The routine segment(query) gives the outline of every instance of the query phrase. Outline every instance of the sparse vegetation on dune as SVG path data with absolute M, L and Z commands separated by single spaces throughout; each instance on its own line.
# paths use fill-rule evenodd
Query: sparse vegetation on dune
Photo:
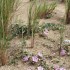
M 0 70 L 34 70 L 70 70 L 70 25 L 66 25 L 70 23 L 70 5 L 70 1 L 68 0 L 59 0 L 61 1 L 55 0 L 0 0 Z M 23 18 L 25 21 L 27 17 L 27 22 L 23 21 Z M 24 12 L 21 15 L 20 13 Z M 20 3 L 20 8 L 19 6 Z M 19 13 L 20 15 L 18 15 Z M 65 15 L 65 19 L 64 17 Z

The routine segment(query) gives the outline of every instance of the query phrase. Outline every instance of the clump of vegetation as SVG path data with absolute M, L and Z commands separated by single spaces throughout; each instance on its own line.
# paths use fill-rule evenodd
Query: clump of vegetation
M 39 26 L 39 30 L 41 30 L 43 32 L 45 28 L 49 30 L 53 30 L 53 31 L 57 30 L 60 31 L 61 29 L 65 30 L 65 26 L 62 24 L 58 24 L 50 23 L 47 23 L 43 24 Z
M 62 24 L 58 24 L 50 23 L 46 23 L 44 24 L 39 27 L 40 28 L 39 31 L 41 36 L 46 28 L 48 30 L 54 30 L 52 31 L 58 30 L 60 34 L 60 42 L 59 51 L 59 55 L 61 52 L 63 48 L 63 52 L 61 53 L 65 54 L 66 54 L 66 53 L 63 47 L 64 46 L 63 42 L 64 40 L 64 36 L 65 26 Z M 45 34 L 47 34 L 46 32 Z
M 14 1 L 9 0 L 5 0 L 4 2 L 4 0 L 0 0 L 0 26 L 1 24 L 0 28 L 3 29 L 1 31 L 4 31 L 4 34 L 8 34 L 6 33 L 7 31 L 7 27 L 11 20 L 11 18 L 17 7 L 16 3 L 17 5 L 17 0 L 12 0 Z M 1 33 L 2 33 L 3 32 L 1 32 Z M 3 36 L 3 35 L 2 34 L 2 36 Z
M 53 2 L 49 4 L 46 3 L 48 2 L 44 2 L 44 3 L 41 4 L 41 3 L 38 5 L 34 5 L 36 6 L 35 9 L 36 13 L 34 14 L 38 16 L 37 18 L 50 18 L 52 14 L 52 13 L 54 10 L 56 6 L 56 4 L 57 3 Z
M 43 18 L 48 15 L 52 13 L 56 6 L 56 3 L 48 4 L 48 5 L 44 2 L 45 3 L 38 5 L 40 6 L 37 5 L 35 0 L 34 0 L 30 6 L 29 11 L 28 15 L 29 13 L 28 18 L 28 34 L 29 36 L 31 31 L 32 33 L 31 46 L 32 48 L 34 45 L 34 38 L 35 30 L 36 30 L 39 23 L 37 21 L 38 18 Z
M 8 46 L 7 42 L 8 44 L 7 37 L 8 32 L 7 29 L 9 22 L 10 24 L 11 18 L 11 17 L 17 5 L 16 6 L 17 0 L 12 0 L 14 1 L 10 0 L 7 0 L 3 1 L 5 0 L 0 0 L 0 51 L 1 57 L 0 58 L 3 66 L 4 65 L 8 62 L 5 61 L 7 61 L 6 54 L 5 53 Z
M 25 36 L 27 36 L 28 32 L 28 26 L 26 25 L 21 25 L 21 26 L 18 24 L 13 25 L 13 23 L 10 27 L 10 31 L 9 31 L 11 34 L 12 38 L 17 36 L 22 37 L 22 35 Z M 34 32 L 37 33 L 39 28 L 37 26 L 36 29 L 35 28 Z M 30 31 L 30 37 L 32 32 L 33 31 Z
M 60 35 L 60 42 L 59 53 L 60 55 L 65 55 L 66 53 L 66 49 L 65 51 L 63 47 L 64 45 L 63 43 L 64 39 L 64 35 L 65 27 L 60 27 L 59 31 Z M 62 51 L 62 54 L 61 53 Z
M 11 25 L 11 29 L 10 27 L 11 31 L 10 31 L 12 35 L 12 37 L 18 36 L 21 36 L 23 32 L 23 36 L 27 35 L 27 26 L 26 25 L 20 26 L 18 25 L 20 24 L 14 24 L 16 25 Z
M 30 6 L 28 14 L 28 34 L 29 36 L 31 31 L 31 47 L 34 47 L 34 39 L 35 35 L 34 37 L 35 33 L 35 30 L 37 27 L 39 23 L 37 21 L 37 17 L 38 17 L 35 10 L 33 11 L 34 6 L 36 5 L 36 1 L 35 0 L 31 3 L 33 4 L 30 4 Z M 36 8 L 36 7 L 35 6 L 35 8 Z

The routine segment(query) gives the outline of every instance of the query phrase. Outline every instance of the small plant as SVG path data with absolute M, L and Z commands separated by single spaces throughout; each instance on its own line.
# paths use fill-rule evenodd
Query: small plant
M 25 56 L 24 58 L 23 56 L 23 61 L 26 62 L 29 60 L 29 56 Z
M 21 26 L 18 24 L 14 24 L 16 25 L 11 25 L 11 26 L 10 30 L 12 31 L 10 31 L 12 35 L 12 37 L 19 36 L 21 36 L 23 33 L 23 36 L 27 35 L 27 26 L 25 25 Z
M 59 53 L 59 55 L 62 49 L 63 45 L 64 33 L 65 28 L 60 27 L 59 31 L 60 33 L 60 44 Z
M 61 56 L 65 56 L 66 54 L 66 50 L 62 48 L 61 49 L 60 54 Z
M 38 24 L 37 20 L 36 7 L 35 8 L 33 12 L 33 9 L 36 4 L 36 1 L 34 0 L 30 6 L 29 10 L 28 21 L 28 35 L 30 36 L 31 35 L 31 47 L 34 47 L 34 39 L 35 35 L 34 37 L 36 29 L 38 27 L 36 27 Z M 32 34 L 30 34 L 30 33 L 31 33 Z
M 39 59 L 38 58 L 37 56 L 32 56 L 32 62 L 37 63 Z

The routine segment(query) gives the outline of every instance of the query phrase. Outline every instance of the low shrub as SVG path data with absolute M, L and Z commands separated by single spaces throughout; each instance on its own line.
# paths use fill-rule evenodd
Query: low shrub
M 46 24 L 42 24 L 40 27 L 40 30 L 44 30 L 45 28 L 49 30 L 55 30 L 53 31 L 58 30 L 60 31 L 62 28 L 64 31 L 65 27 L 63 24 L 59 24 L 49 23 L 44 23 Z
M 28 34 L 27 33 L 27 26 L 26 25 L 20 26 L 17 24 L 13 25 L 11 25 L 10 29 L 12 30 L 10 31 L 12 35 L 12 37 L 19 36 L 23 34 L 24 35 Z

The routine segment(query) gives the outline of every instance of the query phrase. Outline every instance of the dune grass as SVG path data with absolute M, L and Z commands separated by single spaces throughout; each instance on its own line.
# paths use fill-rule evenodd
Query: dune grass
M 13 12 L 14 12 L 16 4 L 18 0 L 0 0 L 0 38 L 3 38 L 3 35 L 4 37 L 7 31 L 7 28 L 8 24 L 11 19 L 9 18 L 11 17 Z
M 17 4 L 18 0 L 0 0 L 0 58 L 3 66 L 4 65 L 8 62 L 7 61 L 5 54 L 5 50 L 6 50 L 8 46 L 8 42 L 6 38 L 7 38 L 7 29 L 9 22 L 10 24 L 11 18 L 11 17 L 17 7 Z
M 48 18 L 50 15 L 50 13 L 51 15 L 56 6 L 56 4 L 57 3 L 53 2 L 49 4 L 46 2 L 42 3 L 38 4 L 40 5 L 36 5 L 35 10 L 36 11 L 35 15 L 39 16 L 36 18 Z

